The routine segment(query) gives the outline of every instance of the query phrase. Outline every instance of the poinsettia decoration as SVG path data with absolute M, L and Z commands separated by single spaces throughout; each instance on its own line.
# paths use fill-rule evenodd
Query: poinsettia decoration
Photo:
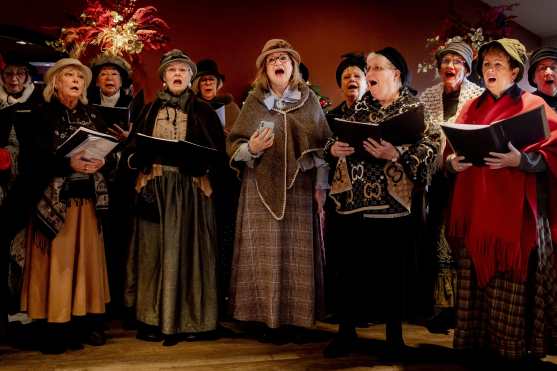
M 440 31 L 433 37 L 426 39 L 426 48 L 428 51 L 428 60 L 418 64 L 418 73 L 426 73 L 430 71 L 436 71 L 436 66 L 435 55 L 437 51 L 446 47 L 450 42 L 459 41 L 463 41 L 467 43 L 472 47 L 475 57 L 480 46 L 486 42 L 509 36 L 511 29 L 510 21 L 516 17 L 512 15 L 507 15 L 506 12 L 510 12 L 519 3 L 513 3 L 508 5 L 502 5 L 493 7 L 482 15 L 478 22 L 474 24 L 465 22 L 464 20 L 455 18 L 448 18 L 443 21 Z
M 332 105 L 332 101 L 327 97 L 322 95 L 320 87 L 318 85 L 314 85 L 309 81 L 305 82 L 311 90 L 316 94 L 319 100 L 319 103 L 322 109 L 324 110 Z
M 85 9 L 80 17 L 81 24 L 73 27 L 62 28 L 60 38 L 50 45 L 56 49 L 78 59 L 86 60 L 100 54 L 123 57 L 131 63 L 136 62 L 142 52 L 151 50 L 159 50 L 165 46 L 169 39 L 166 33 L 169 27 L 165 21 L 157 16 L 157 10 L 153 5 L 135 9 L 136 0 L 105 1 L 95 0 L 88 0 Z

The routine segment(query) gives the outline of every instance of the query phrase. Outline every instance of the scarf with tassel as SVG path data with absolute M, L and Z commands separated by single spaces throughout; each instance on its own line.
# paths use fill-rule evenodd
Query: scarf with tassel
M 479 286 L 484 287 L 497 272 L 509 272 L 512 278 L 520 282 L 526 282 L 529 256 L 536 246 L 536 219 L 538 214 L 537 197 L 536 174 L 524 172 L 516 168 L 507 168 L 492 170 L 485 166 L 470 168 L 457 175 L 450 211 L 448 227 L 448 236 L 463 241 L 473 262 Z M 511 117 L 543 105 L 546 113 L 549 127 L 551 133 L 549 138 L 519 150 L 523 152 L 537 151 L 542 154 L 547 164 L 551 184 L 550 189 L 555 190 L 557 185 L 557 114 L 538 97 L 526 92 L 521 92 L 517 95 L 506 94 L 496 100 L 492 95 L 487 93 L 467 103 L 456 122 L 462 123 L 489 124 L 499 120 Z M 557 235 L 557 198 L 549 196 L 552 201 L 549 210 L 556 215 L 550 219 L 553 235 Z

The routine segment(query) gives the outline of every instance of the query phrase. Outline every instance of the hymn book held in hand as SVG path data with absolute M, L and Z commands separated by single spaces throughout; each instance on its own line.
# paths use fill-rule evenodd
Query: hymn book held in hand
M 484 157 L 490 157 L 489 152 L 505 153 L 509 152 L 508 143 L 511 142 L 514 147 L 520 150 L 527 146 L 535 143 L 550 136 L 545 111 L 543 105 L 539 107 L 512 117 L 495 122 L 489 125 L 463 124 L 441 124 L 441 127 L 455 153 L 466 158 L 462 161 L 471 163 L 476 166 L 480 166 L 484 165 Z

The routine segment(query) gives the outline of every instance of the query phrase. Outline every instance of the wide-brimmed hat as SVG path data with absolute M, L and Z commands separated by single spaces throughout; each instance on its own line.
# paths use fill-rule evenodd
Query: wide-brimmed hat
M 129 63 L 123 59 L 116 56 L 100 55 L 94 59 L 91 63 L 91 68 L 94 80 L 97 78 L 102 68 L 108 66 L 116 68 L 119 71 L 122 82 L 122 87 L 127 88 L 131 83 L 131 67 Z
M 219 80 L 221 84 L 225 81 L 225 76 L 219 72 L 217 63 L 211 59 L 202 59 L 197 64 L 197 73 L 193 79 L 197 79 L 203 76 L 210 75 L 215 76 Z
M 544 59 L 552 59 L 557 61 L 557 48 L 553 47 L 543 47 L 538 49 L 533 52 L 530 58 L 530 64 L 528 70 L 528 80 L 531 86 L 537 87 L 537 84 L 535 83 L 534 78 L 537 63 Z
M 520 81 L 523 77 L 525 65 L 527 64 L 528 60 L 525 47 L 519 40 L 515 39 L 505 38 L 501 38 L 503 39 L 494 40 L 486 43 L 481 46 L 478 52 L 478 60 L 476 68 L 477 72 L 480 76 L 483 76 L 482 72 L 483 60 L 483 54 L 485 50 L 494 45 L 498 45 L 515 61 L 519 64 L 519 72 L 517 76 L 516 82 Z
M 48 69 L 44 77 L 44 82 L 48 85 L 51 80 L 56 73 L 62 69 L 69 66 L 74 67 L 80 69 L 83 73 L 85 77 L 85 88 L 88 87 L 92 79 L 92 74 L 91 70 L 77 59 L 73 58 L 62 58 L 55 63 L 50 69 Z
M 341 56 L 342 60 L 337 67 L 336 72 L 336 81 L 338 86 L 341 87 L 341 81 L 343 72 L 349 67 L 356 67 L 362 70 L 363 73 L 365 73 L 365 69 L 366 63 L 365 57 L 361 54 L 352 53 L 348 53 Z
M 467 68 L 468 68 L 468 72 L 472 72 L 472 68 L 473 52 L 471 47 L 466 43 L 462 41 L 453 41 L 448 44 L 443 48 L 436 51 L 435 57 L 439 65 L 443 56 L 449 53 L 456 54 L 460 56 L 465 60 Z
M 291 44 L 285 40 L 281 39 L 269 39 L 265 44 L 256 60 L 256 65 L 257 69 L 261 68 L 261 67 L 265 60 L 268 55 L 273 53 L 280 52 L 286 52 L 299 64 L 301 60 L 300 54 L 292 48 Z
M 197 69 L 195 64 L 189 56 L 188 56 L 182 51 L 178 49 L 174 49 L 165 53 L 161 56 L 160 63 L 158 70 L 160 79 L 163 80 L 164 71 L 169 64 L 173 62 L 182 62 L 186 64 L 190 67 L 192 74 L 192 79 L 197 73 Z

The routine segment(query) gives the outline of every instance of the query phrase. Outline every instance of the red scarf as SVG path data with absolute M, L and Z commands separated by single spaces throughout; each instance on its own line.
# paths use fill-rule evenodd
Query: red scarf
M 535 219 L 537 214 L 536 175 L 532 173 L 526 173 L 515 168 L 492 170 L 487 167 L 472 167 L 457 175 L 450 212 L 448 232 L 449 236 L 463 240 L 475 267 L 479 286 L 485 286 L 496 272 L 510 272 L 515 279 L 523 283 L 527 277 L 529 255 L 536 246 L 537 236 Z M 470 101 L 463 109 L 456 122 L 462 123 L 489 124 L 495 121 L 511 117 L 543 105 L 545 109 L 551 134 L 550 138 L 519 150 L 526 152 L 539 151 L 545 158 L 550 176 L 550 189 L 555 189 L 557 182 L 557 114 L 540 98 L 524 91 L 519 98 L 507 94 L 496 101 L 490 94 Z M 553 236 L 557 236 L 557 198 L 550 193 L 550 220 Z M 478 107 L 478 99 L 485 99 Z
M 7 149 L 1 148 L 0 149 L 0 171 L 2 171 L 10 169 L 11 165 L 11 157 L 10 153 Z

